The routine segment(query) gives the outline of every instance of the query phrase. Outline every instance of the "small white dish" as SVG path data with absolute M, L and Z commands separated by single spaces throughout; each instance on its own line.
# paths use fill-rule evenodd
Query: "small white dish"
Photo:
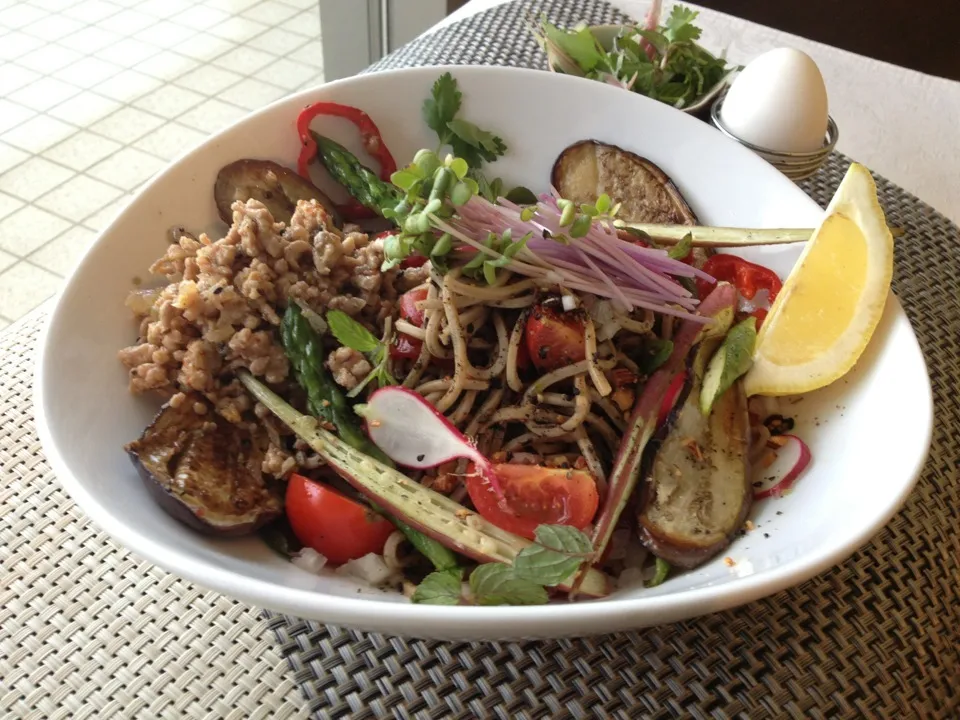
M 900 303 L 892 296 L 875 336 L 856 369 L 844 379 L 789 408 L 815 459 L 789 496 L 756 504 L 751 516 L 758 529 L 735 541 L 725 554 L 736 563 L 730 568 L 721 556 L 694 571 L 678 574 L 656 589 L 626 588 L 603 600 L 532 607 L 452 607 L 412 605 L 396 594 L 365 593 L 345 578 L 318 577 L 301 570 L 274 554 L 257 538 L 226 540 L 201 536 L 170 518 L 151 500 L 121 447 L 147 425 L 158 404 L 128 394 L 126 373 L 115 356 L 137 333 L 124 302 L 127 292 L 165 248 L 167 227 L 180 223 L 193 230 L 223 231 L 211 195 L 218 168 L 241 157 L 269 158 L 293 166 L 300 146 L 293 125 L 299 110 L 311 101 L 330 100 L 362 107 L 380 125 L 386 142 L 401 163 L 437 140 L 421 121 L 420 107 L 437 75 L 449 69 L 459 81 L 464 97 L 464 117 L 503 136 L 509 152 L 490 169 L 508 181 L 544 191 L 555 156 L 569 144 L 588 137 L 611 142 L 649 157 L 671 176 L 703 222 L 727 226 L 808 227 L 817 223 L 823 211 L 790 181 L 758 157 L 705 124 L 655 101 L 604 84 L 556 74 L 496 67 L 432 67 L 364 75 L 334 83 L 281 100 L 227 128 L 178 159 L 147 185 L 88 251 L 67 282 L 43 336 L 36 380 L 36 420 L 45 452 L 61 483 L 93 521 L 137 554 L 185 578 L 251 604 L 333 624 L 402 635 L 464 640 L 586 635 L 671 622 L 749 602 L 801 582 L 845 559 L 882 527 L 900 507 L 922 468 L 931 437 L 932 401 L 924 361 Z M 798 256 L 798 246 L 743 251 L 786 275 Z M 357 131 L 345 121 L 318 119 L 317 127 L 360 153 Z

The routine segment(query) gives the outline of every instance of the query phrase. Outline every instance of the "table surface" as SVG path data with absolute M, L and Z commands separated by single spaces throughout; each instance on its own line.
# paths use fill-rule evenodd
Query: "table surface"
M 960 118 L 960 83 L 924 74 L 869 58 L 689 3 L 682 4 L 701 10 L 698 24 L 703 30 L 701 42 L 710 49 L 724 49 L 731 62 L 744 64 L 769 49 L 786 46 L 803 50 L 816 61 L 824 77 L 829 96 L 830 112 L 839 127 L 840 137 L 837 150 L 855 159 L 920 198 L 956 223 L 960 223 L 960 136 L 957 125 Z M 508 1 L 504 0 L 472 0 L 436 26 L 439 27 Z M 650 4 L 645 0 L 609 0 L 612 4 L 634 19 L 643 19 Z M 673 3 L 664 2 L 666 14 Z
M 242 717 L 239 697 L 265 685 L 272 690 L 249 701 L 259 705 L 256 717 L 301 715 L 306 709 L 289 672 L 257 610 L 229 601 L 229 610 L 219 617 L 169 618 L 158 602 L 161 596 L 142 595 L 138 586 L 158 581 L 187 588 L 187 584 L 153 567 L 143 570 L 139 560 L 118 549 L 104 547 L 103 556 L 119 553 L 118 577 L 103 578 L 86 589 L 91 617 L 117 613 L 113 623 L 121 651 L 86 630 L 87 615 L 67 616 L 68 594 L 18 598 L 18 586 L 0 587 L 0 619 L 20 602 L 43 605 L 35 610 L 36 626 L 18 628 L 3 624 L 0 641 L 30 635 L 21 651 L 49 652 L 52 635 L 70 638 L 55 663 L 64 670 L 30 691 L 31 680 L 15 666 L 0 669 L 0 717 L 20 698 L 34 710 L 30 717 L 89 717 L 96 713 L 121 714 L 135 706 L 146 717 L 157 707 L 187 713 L 191 697 L 212 710 L 208 717 Z M 831 110 L 841 129 L 840 149 L 917 195 L 955 221 L 960 220 L 960 196 L 951 191 L 960 185 L 960 136 L 949 121 L 960 116 L 960 84 L 892 66 L 708 10 L 703 10 L 704 43 L 713 47 L 728 47 L 729 59 L 740 63 L 771 47 L 790 45 L 806 50 L 819 63 L 831 94 Z M 153 641 L 165 644 L 156 661 L 174 662 L 187 645 L 202 641 L 210 649 L 183 668 L 177 683 L 160 689 L 145 686 L 137 664 L 146 622 L 151 624 Z M 0 449 L 0 462 L 24 468 L 38 464 L 36 452 L 16 445 Z M 111 663 L 130 662 L 131 675 L 123 687 L 95 685 L 97 672 L 113 674 Z M 473 0 L 439 26 L 496 5 L 506 0 Z M 647 4 L 630 0 L 614 0 L 614 4 L 632 17 L 642 17 Z M 32 357 L 23 357 L 18 377 L 22 391 L 27 393 Z M 19 350 L 0 336 L 0 351 L 10 358 Z M 199 603 L 212 593 L 188 588 Z M 68 523 L 79 511 L 72 507 L 60 524 Z M 31 518 L 5 517 L 6 522 L 29 522 Z M 92 534 L 75 542 L 94 542 Z M 38 545 L 36 552 L 48 552 L 47 545 Z M 73 697 L 68 704 L 60 699 L 67 693 Z M 923 142 L 923 138 L 935 138 L 937 144 Z M 896 97 L 885 91 L 896 86 Z M 79 587 L 81 580 L 71 577 L 70 581 Z M 20 711 L 8 717 L 27 717 Z M 85 683 L 82 693 L 75 684 Z

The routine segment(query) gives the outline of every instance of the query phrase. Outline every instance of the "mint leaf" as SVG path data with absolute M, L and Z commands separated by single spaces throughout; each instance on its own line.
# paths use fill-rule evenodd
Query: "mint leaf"
M 676 4 L 672 9 L 671 14 L 664 25 L 664 34 L 670 43 L 684 42 L 697 40 L 701 34 L 701 30 L 692 24 L 700 12 Z
M 678 260 L 682 260 L 688 256 L 692 249 L 692 234 L 687 233 L 681 240 L 668 250 L 668 256 L 673 259 Z
M 558 585 L 571 576 L 577 569 L 593 552 L 591 541 L 585 534 L 575 528 L 559 525 L 541 525 L 535 529 L 536 543 L 525 548 L 515 558 L 513 568 L 516 575 L 524 579 L 546 586 Z
M 651 588 L 661 584 L 666 580 L 671 568 L 670 564 L 665 560 L 658 557 L 656 560 L 655 573 L 653 578 L 646 583 L 646 587 Z
M 448 123 L 453 120 L 461 105 L 462 95 L 458 88 L 457 82 L 450 73 L 445 73 L 437 79 L 432 87 L 431 96 L 423 102 L 422 113 L 425 123 L 437 133 L 441 145 L 448 143 L 452 134 L 448 127 Z
M 458 605 L 461 601 L 461 595 L 462 569 L 457 568 L 432 572 L 419 583 L 410 600 L 416 604 L 451 605 Z
M 487 563 L 479 566 L 471 573 L 469 583 L 475 602 L 479 605 L 524 605 L 545 604 L 548 599 L 547 592 L 542 586 L 528 580 L 518 577 L 510 566 L 500 563 Z
M 585 27 L 567 31 L 559 28 L 544 20 L 542 27 L 544 34 L 549 41 L 578 65 L 585 72 L 591 71 L 604 61 L 604 55 L 592 33 Z
M 332 310 L 327 313 L 326 319 L 331 331 L 339 342 L 343 345 L 364 353 L 372 352 L 378 348 L 380 344 L 379 340 L 370 333 L 365 327 L 342 311 Z

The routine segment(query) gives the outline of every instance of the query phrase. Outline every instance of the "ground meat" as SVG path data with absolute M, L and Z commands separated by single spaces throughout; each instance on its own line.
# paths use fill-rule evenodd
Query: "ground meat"
M 337 383 L 348 390 L 352 389 L 371 372 L 372 368 L 369 362 L 360 352 L 348 347 L 340 347 L 329 354 L 327 365 Z
M 119 359 L 129 371 L 129 388 L 134 393 L 154 392 L 181 401 L 182 393 L 201 392 L 218 413 L 233 423 L 254 422 L 253 404 L 244 388 L 235 379 L 236 370 L 243 368 L 273 384 L 289 383 L 289 364 L 279 342 L 278 327 L 290 298 L 323 315 L 329 309 L 339 308 L 376 329 L 396 305 L 396 270 L 380 273 L 383 258 L 382 241 L 371 241 L 354 226 L 343 233 L 335 228 L 323 206 L 315 201 L 300 201 L 288 225 L 276 222 L 262 202 L 234 202 L 231 228 L 219 241 L 201 233 L 198 238 L 181 232 L 149 270 L 167 281 L 165 287 L 135 289 L 127 303 L 139 324 L 138 341 L 119 352 Z M 371 370 L 368 361 L 351 355 L 335 362 L 338 382 L 351 388 Z M 301 452 L 292 454 L 272 440 L 270 462 L 287 473 L 305 457 L 314 465 L 314 457 Z M 286 459 L 276 463 L 282 452 Z

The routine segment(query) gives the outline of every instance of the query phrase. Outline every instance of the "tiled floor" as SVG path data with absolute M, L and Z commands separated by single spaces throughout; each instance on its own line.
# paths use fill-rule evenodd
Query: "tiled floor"
M 0 0 L 0 328 L 29 311 L 54 294 L 79 255 L 139 188 L 169 160 L 229 122 L 288 93 L 323 81 L 318 4 L 311 0 Z

